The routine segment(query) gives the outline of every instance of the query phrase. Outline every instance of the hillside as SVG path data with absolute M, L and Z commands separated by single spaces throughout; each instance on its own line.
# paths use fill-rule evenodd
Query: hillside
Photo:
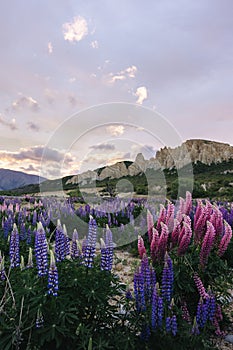
M 0 169 L 0 190 L 10 190 L 31 184 L 37 184 L 42 180 L 46 180 L 42 178 L 38 178 L 40 177 L 36 175 L 31 175 L 23 172 L 10 170 L 8 169 Z

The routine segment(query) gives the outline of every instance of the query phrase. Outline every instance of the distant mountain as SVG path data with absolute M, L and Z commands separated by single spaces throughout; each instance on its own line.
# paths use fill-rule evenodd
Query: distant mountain
M 10 190 L 21 187 L 31 184 L 39 184 L 39 181 L 44 181 L 45 179 L 35 175 L 28 174 L 23 172 L 6 169 L 1 168 L 0 171 L 0 190 Z

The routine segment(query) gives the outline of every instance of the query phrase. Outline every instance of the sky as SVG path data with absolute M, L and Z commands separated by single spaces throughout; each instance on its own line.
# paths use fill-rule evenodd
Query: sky
M 198 138 L 225 142 L 233 145 L 233 41 L 232 0 L 148 0 L 143 2 L 137 0 L 99 1 L 58 0 L 42 1 L 11 0 L 0 2 L 0 42 L 1 48 L 0 71 L 0 167 L 37 174 L 44 168 L 48 178 L 77 173 L 123 160 L 134 160 L 138 152 L 142 152 L 147 159 L 153 157 L 158 149 L 165 146 L 177 146 L 187 139 Z M 163 122 L 168 126 L 167 136 L 161 137 L 160 126 Z M 173 132 L 169 137 L 171 128 Z

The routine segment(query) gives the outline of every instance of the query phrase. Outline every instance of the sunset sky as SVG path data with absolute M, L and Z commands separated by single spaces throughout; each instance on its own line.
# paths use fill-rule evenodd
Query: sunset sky
M 130 0 L 106 1 L 53 0 L 47 1 L 8 0 L 0 2 L 0 42 L 1 46 L 0 75 L 0 167 L 24 171 L 35 174 L 40 173 L 41 157 L 47 169 L 47 176 L 51 178 L 92 169 L 124 159 L 133 160 L 138 152 L 143 152 L 146 158 L 153 157 L 157 149 L 166 145 L 158 135 L 151 135 L 149 124 L 145 127 L 144 107 L 151 110 L 150 121 L 153 127 L 153 113 L 160 112 L 179 136 L 181 142 L 191 138 L 201 138 L 225 142 L 233 145 L 233 0 L 150 0 L 144 1 Z M 108 122 L 102 125 L 100 109 L 93 107 L 113 102 L 123 102 L 137 105 L 142 114 L 141 121 L 130 125 L 119 120 L 112 113 L 113 105 L 104 106 L 104 113 L 109 114 Z M 93 130 L 86 121 L 85 110 L 92 106 Z M 66 126 L 69 120 L 74 115 L 71 134 Z M 169 140 L 166 146 L 174 146 L 177 142 Z M 60 130 L 66 130 L 65 144 Z M 46 146 L 46 157 L 42 156 Z

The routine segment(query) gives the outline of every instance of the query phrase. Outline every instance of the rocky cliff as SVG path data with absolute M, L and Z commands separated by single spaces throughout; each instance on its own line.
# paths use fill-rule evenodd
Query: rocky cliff
M 191 162 L 195 163 L 199 161 L 206 164 L 216 163 L 233 159 L 233 147 L 228 144 L 217 142 L 198 139 L 194 139 L 192 140 L 188 140 L 176 148 L 165 147 L 156 152 L 155 157 L 148 160 L 144 159 L 143 155 L 140 152 L 133 163 L 127 168 L 124 162 L 119 162 L 113 165 L 104 167 L 98 176 L 96 171 L 88 171 L 82 174 L 73 177 L 66 183 L 78 183 L 85 184 L 86 181 L 92 181 L 96 179 L 101 180 L 108 178 L 119 178 L 123 176 L 134 176 L 144 172 L 147 168 L 157 169 L 161 168 L 162 169 L 175 167 L 180 168 Z

